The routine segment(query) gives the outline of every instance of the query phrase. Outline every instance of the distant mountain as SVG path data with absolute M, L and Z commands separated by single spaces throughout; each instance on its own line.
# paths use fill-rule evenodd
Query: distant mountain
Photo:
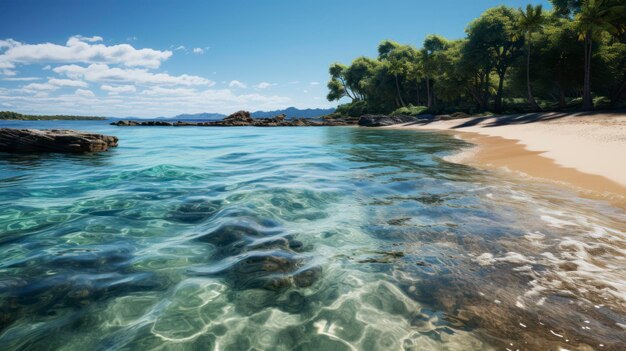
M 324 109 L 299 109 L 294 107 L 290 107 L 282 110 L 266 111 L 260 111 L 252 112 L 251 116 L 255 118 L 267 118 L 274 117 L 281 114 L 285 114 L 287 118 L 314 118 L 324 116 L 332 113 L 336 110 L 334 108 Z M 112 119 L 123 119 L 134 120 L 136 119 L 145 120 L 149 119 L 154 120 L 166 119 L 170 120 L 191 121 L 209 121 L 220 120 L 227 116 L 227 115 L 219 113 L 206 113 L 188 114 L 181 114 L 176 116 L 170 117 L 140 118 L 135 117 L 111 118 Z
M 226 115 L 218 113 L 199 113 L 195 114 L 183 114 L 172 117 L 160 117 L 159 119 L 165 118 L 169 119 L 182 120 L 220 120 L 227 116 Z
M 276 116 L 281 114 L 285 114 L 289 118 L 299 117 L 308 118 L 312 118 L 324 116 L 332 113 L 336 110 L 334 108 L 324 109 L 299 109 L 294 107 L 290 107 L 282 110 L 266 111 L 260 111 L 252 112 L 250 116 L 257 118 L 267 118 Z

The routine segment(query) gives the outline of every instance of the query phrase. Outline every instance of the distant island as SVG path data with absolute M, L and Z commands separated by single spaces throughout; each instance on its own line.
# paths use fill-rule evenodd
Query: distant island
M 105 117 L 78 116 L 68 115 L 28 115 L 15 112 L 7 111 L 0 111 L 0 120 L 105 120 Z

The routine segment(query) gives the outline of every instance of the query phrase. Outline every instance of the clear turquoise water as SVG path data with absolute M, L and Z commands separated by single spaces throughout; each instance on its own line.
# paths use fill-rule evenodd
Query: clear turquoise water
M 103 122 L 0 122 L 0 127 L 64 128 L 96 131 L 120 137 L 120 147 L 100 155 L 0 155 L 0 350 L 499 350 L 576 349 L 620 350 L 625 343 L 626 269 L 626 214 L 604 202 L 585 200 L 558 186 L 515 181 L 510 177 L 444 161 L 445 157 L 469 146 L 449 136 L 425 132 L 342 128 L 127 128 L 110 126 Z

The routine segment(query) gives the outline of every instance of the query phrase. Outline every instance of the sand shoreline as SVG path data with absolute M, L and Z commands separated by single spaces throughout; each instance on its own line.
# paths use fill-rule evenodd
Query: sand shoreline
M 551 113 L 536 113 L 494 117 L 476 117 L 426 123 L 412 123 L 392 126 L 384 128 L 432 130 L 450 133 L 477 146 L 450 157 L 451 161 L 484 168 L 512 171 L 520 175 L 573 187 L 589 196 L 605 198 L 626 208 L 626 113 L 607 114 L 603 113 L 579 114 Z

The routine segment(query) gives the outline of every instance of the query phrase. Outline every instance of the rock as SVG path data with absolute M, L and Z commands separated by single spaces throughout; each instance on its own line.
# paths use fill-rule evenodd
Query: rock
M 254 119 L 251 117 L 250 112 L 246 111 L 238 111 L 228 116 L 223 119 L 223 122 L 226 123 L 234 125 L 246 124 L 250 124 L 254 122 Z
M 111 147 L 116 147 L 118 144 L 118 137 L 71 130 L 57 130 L 53 129 L 49 130 L 25 129 L 0 128 L 0 151 L 5 152 L 27 153 L 46 152 L 77 153 L 89 153 L 106 151 Z
M 325 117 L 320 120 L 315 120 L 308 118 L 301 118 L 287 119 L 286 115 L 282 114 L 269 118 L 253 118 L 248 111 L 238 111 L 219 121 L 208 121 L 192 122 L 178 121 L 173 123 L 162 121 L 141 121 L 121 120 L 116 122 L 112 122 L 111 125 L 122 126 L 195 126 L 218 127 L 248 126 L 261 127 L 322 126 L 338 126 L 353 125 L 357 123 L 358 119 L 353 117 Z
M 139 123 L 135 121 L 131 121 L 129 120 L 127 121 L 121 120 L 119 121 L 110 123 L 111 125 L 122 126 L 135 126 L 139 125 Z
M 362 115 L 359 120 L 357 124 L 361 126 L 372 127 L 388 126 L 397 124 L 415 122 L 426 119 L 427 116 L 411 116 L 401 115 L 397 116 L 379 115 Z

